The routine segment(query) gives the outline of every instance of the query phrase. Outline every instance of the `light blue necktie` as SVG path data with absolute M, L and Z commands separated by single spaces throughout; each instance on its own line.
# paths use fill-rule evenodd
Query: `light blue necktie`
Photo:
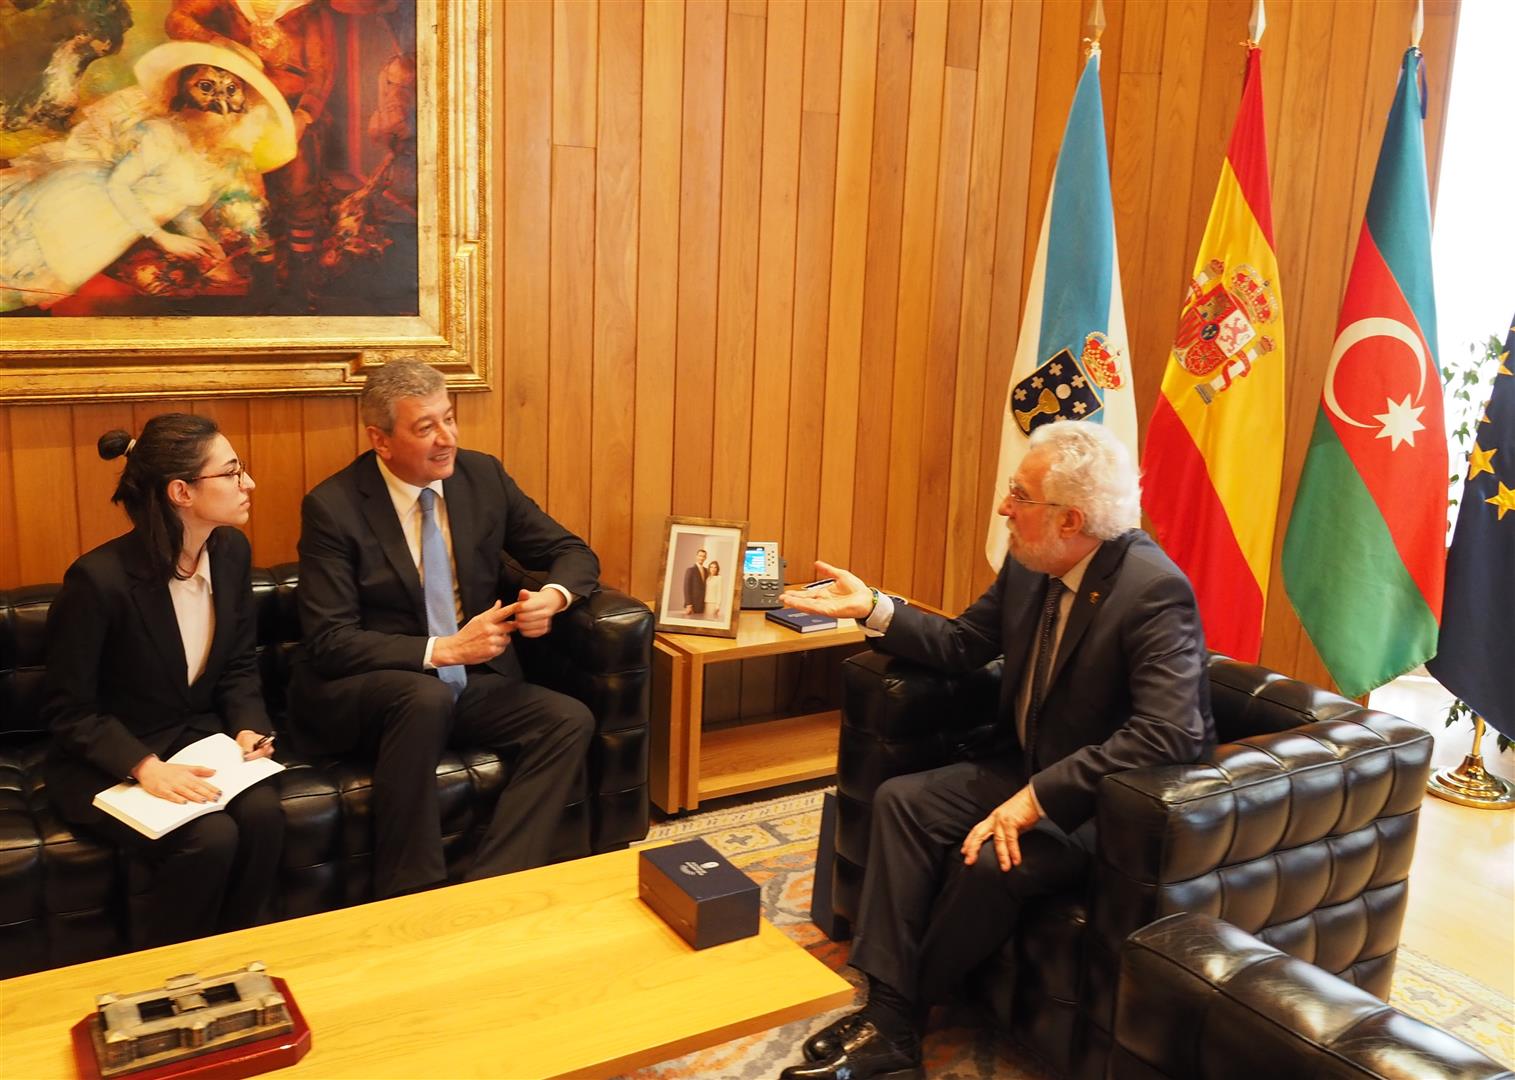
M 435 510 L 436 492 L 429 488 L 423 488 L 419 495 L 422 517 L 421 550 L 423 585 L 429 635 L 433 637 L 450 636 L 458 631 L 455 610 L 453 573 L 443 536 L 436 520 Z M 437 667 L 438 677 L 451 688 L 455 699 L 460 695 L 466 684 L 466 672 L 463 664 Z

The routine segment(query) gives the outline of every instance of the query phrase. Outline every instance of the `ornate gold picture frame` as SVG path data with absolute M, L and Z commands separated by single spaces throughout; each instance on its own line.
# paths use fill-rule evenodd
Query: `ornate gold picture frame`
M 44 402 L 161 397 L 250 396 L 355 392 L 361 388 L 363 367 L 400 354 L 417 356 L 443 370 L 453 390 L 488 389 L 490 374 L 487 209 L 491 178 L 492 133 L 490 4 L 451 0 L 409 0 L 415 11 L 414 87 L 416 287 L 416 313 L 396 315 L 269 314 L 265 315 L 101 315 L 0 318 L 0 402 Z M 367 8 L 347 0 L 349 11 Z

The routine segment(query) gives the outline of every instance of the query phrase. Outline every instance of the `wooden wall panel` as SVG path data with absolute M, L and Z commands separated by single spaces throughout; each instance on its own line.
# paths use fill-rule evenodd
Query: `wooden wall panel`
M 747 518 L 752 536 L 774 539 L 783 535 L 789 423 L 788 403 L 793 335 L 796 241 L 802 94 L 802 81 L 792 74 L 804 70 L 805 6 L 780 3 L 772 6 L 767 18 L 766 64 L 758 270 L 751 431 L 753 451 L 749 481 Z
M 601 13 L 599 130 L 597 141 L 594 325 L 590 499 L 590 528 L 606 579 L 630 581 L 633 489 L 625 474 L 634 454 L 637 337 L 638 231 L 642 62 L 642 4 L 630 2 L 605 6 Z
M 851 0 L 845 8 L 828 325 L 825 390 L 826 401 L 848 401 L 846 409 L 828 409 L 820 446 L 821 486 L 817 540 L 820 551 L 850 550 L 864 283 L 865 278 L 875 91 L 877 72 L 879 8 L 877 0 Z
M 880 9 L 879 42 L 874 99 L 873 133 L 859 371 L 856 439 L 852 483 L 852 519 L 851 570 L 868 580 L 879 580 L 882 573 L 885 525 L 889 484 L 889 457 L 885 452 L 890 435 L 896 316 L 898 307 L 908 126 L 894 121 L 909 114 L 915 6 L 910 0 L 885 0 Z
M 767 17 L 731 12 L 728 19 L 726 89 L 722 169 L 711 506 L 714 517 L 741 519 L 747 518 L 752 424 L 754 350 L 759 239 Z
M 815 557 L 856 568 L 871 582 L 955 609 L 989 583 L 982 535 L 1005 479 L 995 474 L 1003 406 L 1034 249 L 1069 105 L 1083 65 L 1088 4 L 1056 0 L 826 0 L 701 2 L 559 0 L 495 5 L 496 50 L 491 323 L 499 358 L 491 391 L 457 399 L 464 444 L 500 455 L 523 487 L 598 549 L 607 583 L 655 595 L 667 513 L 746 518 L 752 537 L 780 539 L 793 579 L 808 578 Z M 1263 63 L 1277 246 L 1289 332 L 1283 525 L 1296 484 L 1415 0 L 1271 0 Z M 1251 0 L 1106 0 L 1102 89 L 1138 414 L 1149 416 L 1239 97 Z M 71 558 L 125 526 L 109 499 L 120 466 L 95 457 L 99 432 L 178 407 L 215 416 L 258 482 L 250 533 L 261 564 L 293 558 L 301 494 L 367 445 L 352 399 L 220 400 L 0 407 L 0 587 L 59 577 Z M 1425 131 L 1433 189 L 1438 175 L 1458 2 L 1428 0 L 1424 36 L 1430 102 Z M 1263 661 L 1318 682 L 1324 672 L 1286 603 L 1275 557 Z
M 495 278 L 503 283 L 503 353 L 498 391 L 506 399 L 501 444 L 512 475 L 524 489 L 544 499 L 548 480 L 550 259 L 552 108 L 553 9 L 545 3 L 502 4 L 504 79 L 503 122 L 505 198 L 503 220 L 504 274 Z
M 913 45 L 909 126 L 902 227 L 899 298 L 896 313 L 894 372 L 888 447 L 872 447 L 870 453 L 887 454 L 889 469 L 883 538 L 884 548 L 882 581 L 900 593 L 912 593 L 920 465 L 920 451 L 936 198 L 941 142 L 942 106 L 946 68 L 947 8 L 940 5 L 917 5 Z
M 677 355 L 675 377 L 673 513 L 684 515 L 709 515 L 714 435 L 715 340 L 717 327 L 723 111 L 727 11 L 723 0 L 686 5 L 679 250 Z
M 632 487 L 633 545 L 631 587 L 636 596 L 654 597 L 659 589 L 657 577 L 665 539 L 664 520 L 671 510 L 674 447 L 672 442 L 677 336 L 677 296 L 679 272 L 679 195 L 681 191 L 681 154 L 684 10 L 676 0 L 649 0 L 644 9 L 642 127 L 638 261 L 636 388 L 632 476 L 618 478 Z

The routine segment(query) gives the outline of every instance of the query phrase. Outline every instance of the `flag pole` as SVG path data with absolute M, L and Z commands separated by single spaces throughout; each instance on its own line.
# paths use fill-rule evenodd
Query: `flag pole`
M 1253 11 L 1249 23 L 1249 39 L 1246 43 L 1250 50 L 1260 47 L 1260 42 L 1266 29 L 1266 15 L 1264 5 L 1264 0 L 1255 0 Z
M 1515 809 L 1515 784 L 1486 770 L 1480 750 L 1485 730 L 1485 721 L 1474 712 L 1474 733 L 1471 751 L 1457 768 L 1441 769 L 1427 781 L 1427 790 L 1433 795 L 1461 805 L 1483 809 Z
M 1087 46 L 1086 57 L 1097 55 L 1101 52 L 1100 40 L 1107 23 L 1104 11 L 1103 0 L 1095 0 L 1088 24 L 1091 36 L 1085 39 Z
M 1416 8 L 1411 27 L 1411 46 L 1418 51 L 1419 49 L 1424 27 L 1424 19 L 1423 0 L 1417 0 Z

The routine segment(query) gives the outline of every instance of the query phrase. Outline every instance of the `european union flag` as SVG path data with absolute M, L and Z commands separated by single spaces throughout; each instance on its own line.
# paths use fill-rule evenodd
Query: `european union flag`
M 1509 660 L 1515 653 L 1515 376 L 1510 353 L 1515 349 L 1515 324 L 1506 340 L 1486 411 L 1475 428 L 1475 439 L 1446 568 L 1445 593 L 1438 653 L 1426 666 L 1442 684 L 1506 737 L 1515 738 L 1515 673 Z

